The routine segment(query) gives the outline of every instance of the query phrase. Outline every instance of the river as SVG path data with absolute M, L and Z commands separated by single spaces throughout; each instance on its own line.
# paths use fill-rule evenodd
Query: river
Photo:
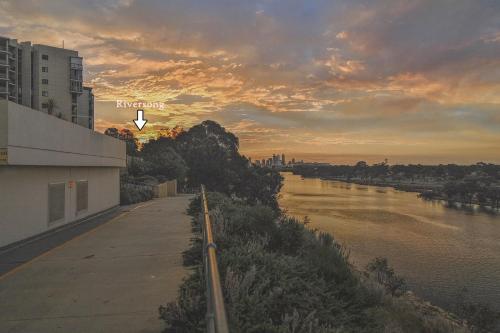
M 416 193 L 398 191 L 392 188 L 359 185 L 336 181 L 310 179 L 284 172 L 284 185 L 281 191 L 280 206 L 293 216 L 301 218 L 308 216 L 311 220 L 310 227 L 330 233 L 350 251 L 351 262 L 362 269 L 368 261 L 378 256 L 386 257 L 397 273 L 405 278 L 410 289 L 421 297 L 447 309 L 453 309 L 463 288 L 467 289 L 466 296 L 469 300 L 488 303 L 500 311 L 500 215 L 477 210 L 464 210 L 447 207 L 445 203 L 425 201 L 418 198 Z

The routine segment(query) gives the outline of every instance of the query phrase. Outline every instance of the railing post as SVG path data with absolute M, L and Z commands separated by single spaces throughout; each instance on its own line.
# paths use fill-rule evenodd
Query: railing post
M 201 204 L 203 208 L 203 226 L 202 230 L 203 238 L 203 256 L 206 284 L 207 310 L 206 316 L 207 332 L 210 333 L 229 333 L 223 295 L 221 285 L 216 255 L 216 246 L 213 239 L 210 219 L 207 200 L 204 186 L 201 184 Z

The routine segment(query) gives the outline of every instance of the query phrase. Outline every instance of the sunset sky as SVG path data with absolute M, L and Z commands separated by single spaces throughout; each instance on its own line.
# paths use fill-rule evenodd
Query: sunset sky
M 36 43 L 54 45 L 78 50 L 84 58 L 86 84 L 93 87 L 96 98 L 96 129 L 133 127 L 134 109 L 116 109 L 116 100 L 166 102 L 165 110 L 144 110 L 149 121 L 141 135 L 154 136 L 158 129 L 178 124 L 186 128 L 206 119 L 216 120 L 240 137 L 241 152 L 256 159 L 277 152 L 311 161 L 351 163 L 361 159 L 376 163 L 388 157 L 389 162 L 447 163 L 500 162 L 500 0 L 413 0 L 409 1 L 371 0 L 333 0 L 303 1 L 289 0 L 231 1 L 227 0 L 171 1 L 96 0 L 62 1 L 26 0 L 0 1 L 0 35 Z

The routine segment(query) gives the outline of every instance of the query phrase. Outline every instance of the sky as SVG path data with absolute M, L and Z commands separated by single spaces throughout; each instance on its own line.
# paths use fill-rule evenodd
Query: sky
M 76 0 L 72 1 L 24 0 L 0 1 L 0 35 L 36 43 L 60 46 L 76 50 L 84 57 L 84 77 L 86 85 L 93 87 L 96 99 L 96 130 L 103 131 L 109 127 L 134 129 L 135 109 L 116 108 L 116 100 L 155 102 L 165 102 L 165 110 L 145 108 L 146 127 L 138 135 L 144 140 L 155 135 L 163 128 L 178 125 L 188 128 L 206 119 L 216 120 L 240 138 L 240 149 L 245 155 L 259 159 L 277 153 L 285 153 L 289 158 L 338 163 L 353 163 L 359 160 L 375 163 L 388 159 L 390 163 L 451 163 L 500 162 L 500 0 L 419 0 L 403 1 L 381 0 L 261 0 L 257 1 L 215 0 L 142 0 Z

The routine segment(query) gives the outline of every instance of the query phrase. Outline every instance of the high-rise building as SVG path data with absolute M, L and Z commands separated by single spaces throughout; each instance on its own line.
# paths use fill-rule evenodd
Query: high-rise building
M 281 163 L 284 167 L 286 164 L 285 156 L 284 152 L 281 156 Z
M 76 51 L 28 42 L 19 42 L 15 39 L 0 36 L 0 97 L 36 110 L 48 113 L 88 128 L 93 129 L 94 117 L 94 97 L 91 88 L 83 87 L 83 60 Z

